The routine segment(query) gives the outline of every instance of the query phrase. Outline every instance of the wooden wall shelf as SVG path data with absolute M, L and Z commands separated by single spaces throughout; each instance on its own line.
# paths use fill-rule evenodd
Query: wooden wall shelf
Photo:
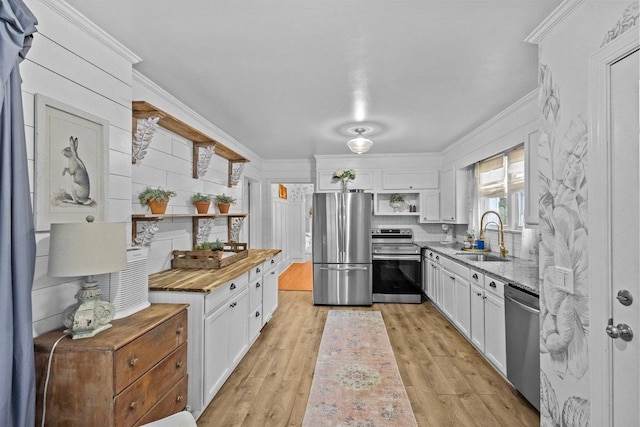
M 228 186 L 232 188 L 231 179 L 232 169 L 234 163 L 247 163 L 249 160 L 221 143 L 173 116 L 154 106 L 145 101 L 132 101 L 132 113 L 133 117 L 132 128 L 133 136 L 137 131 L 137 120 L 153 117 L 160 117 L 157 124 L 193 142 L 193 177 L 198 179 L 197 166 L 200 148 L 214 147 L 215 154 L 224 158 L 229 161 L 228 182 Z
M 231 229 L 233 218 L 244 218 L 248 216 L 248 213 L 230 213 L 228 214 L 165 214 L 161 215 L 147 214 L 136 214 L 132 215 L 132 242 L 135 242 L 137 234 L 137 226 L 138 222 L 151 221 L 159 221 L 170 218 L 192 218 L 192 236 L 193 246 L 197 245 L 197 237 L 200 219 L 208 219 L 227 218 L 228 237 L 226 241 L 231 241 Z

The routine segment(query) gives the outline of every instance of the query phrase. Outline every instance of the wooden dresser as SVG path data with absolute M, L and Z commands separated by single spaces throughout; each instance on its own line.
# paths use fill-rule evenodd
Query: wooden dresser
M 150 307 L 125 318 L 112 321 L 113 327 L 91 338 L 73 340 L 69 337 L 62 338 L 54 350 L 47 392 L 45 426 L 99 426 L 120 427 L 141 425 L 167 416 L 184 409 L 187 403 L 187 304 L 152 304 Z M 62 335 L 61 329 L 37 337 L 34 341 L 37 389 L 36 412 L 36 425 L 41 425 L 44 387 L 51 348 Z

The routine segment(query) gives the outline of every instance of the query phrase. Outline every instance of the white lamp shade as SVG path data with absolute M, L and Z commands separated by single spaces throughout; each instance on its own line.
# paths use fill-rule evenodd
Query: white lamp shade
M 360 154 L 367 152 L 371 147 L 374 143 L 372 141 L 359 135 L 355 138 L 348 141 L 347 144 L 351 151 L 355 153 Z
M 51 224 L 48 274 L 53 277 L 66 277 L 85 276 L 101 274 L 124 270 L 127 264 L 126 249 L 126 232 L 124 223 L 90 223 L 67 223 Z

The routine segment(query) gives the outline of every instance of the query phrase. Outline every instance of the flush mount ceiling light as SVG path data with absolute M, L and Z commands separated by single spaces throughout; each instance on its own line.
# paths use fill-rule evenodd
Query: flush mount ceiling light
M 356 137 L 348 141 L 347 144 L 349 148 L 353 153 L 362 154 L 366 152 L 370 149 L 373 144 L 372 141 L 362 136 L 362 134 L 367 129 L 363 128 L 357 128 L 353 130 L 359 135 Z

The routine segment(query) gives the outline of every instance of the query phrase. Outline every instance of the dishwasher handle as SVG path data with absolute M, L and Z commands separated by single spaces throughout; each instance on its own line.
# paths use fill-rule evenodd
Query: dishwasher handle
M 514 299 L 508 295 L 504 295 L 505 300 L 509 300 L 511 302 L 515 304 L 524 310 L 529 312 L 533 314 L 539 315 L 540 311 L 540 310 L 533 307 L 528 306 Z

